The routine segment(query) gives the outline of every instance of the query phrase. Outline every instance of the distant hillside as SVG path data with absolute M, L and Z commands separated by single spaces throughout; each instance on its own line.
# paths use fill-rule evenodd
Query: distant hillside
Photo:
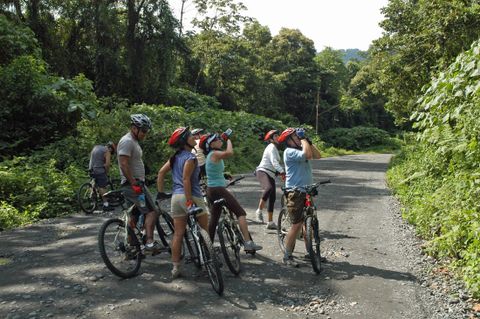
M 343 53 L 343 62 L 345 63 L 351 60 L 355 60 L 353 59 L 360 61 L 365 60 L 367 53 L 367 52 L 359 50 L 360 49 L 347 49 L 345 50 L 343 49 L 338 50 L 342 53 Z

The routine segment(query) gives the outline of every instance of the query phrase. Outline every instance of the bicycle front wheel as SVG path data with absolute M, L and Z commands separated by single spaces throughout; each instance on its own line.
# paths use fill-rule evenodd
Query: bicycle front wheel
M 90 183 L 83 183 L 85 184 L 81 185 L 77 193 L 77 200 L 80 207 L 85 213 L 90 214 L 97 208 L 98 195 L 96 191 L 92 186 Z
M 316 274 L 319 274 L 321 271 L 321 262 L 320 241 L 319 230 L 318 219 L 311 216 L 308 216 L 305 221 L 306 228 L 305 241 L 306 249 L 310 257 L 311 263 L 312 263 L 312 267 Z
M 140 243 L 134 239 L 135 235 L 133 231 L 128 227 L 126 229 L 124 221 L 115 218 L 107 220 L 101 227 L 98 236 L 98 241 L 100 253 L 103 260 L 108 269 L 114 274 L 122 278 L 130 278 L 136 275 L 140 267 L 142 257 Z
M 228 267 L 233 274 L 237 276 L 240 272 L 241 268 L 240 259 L 240 249 L 239 240 L 235 232 L 232 228 L 232 225 L 223 220 L 218 224 L 217 232 L 223 256 Z
M 219 262 L 215 253 L 211 242 L 208 234 L 206 231 L 199 227 L 199 243 L 202 258 L 202 262 L 205 267 L 207 271 L 210 282 L 213 288 L 218 295 L 222 295 L 224 288 L 223 276 L 219 266 Z

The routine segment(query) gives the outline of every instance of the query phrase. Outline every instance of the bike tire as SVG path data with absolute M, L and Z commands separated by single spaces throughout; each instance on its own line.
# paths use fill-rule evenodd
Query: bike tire
M 205 230 L 199 227 L 199 248 L 201 249 L 202 253 L 204 259 L 202 263 L 205 267 L 207 271 L 210 283 L 215 292 L 219 295 L 223 295 L 224 285 L 223 276 L 220 267 L 219 262 L 215 253 L 211 242 L 208 234 Z
M 289 216 L 288 212 L 286 207 L 283 207 L 280 211 L 277 222 L 277 236 L 280 248 L 281 249 L 284 254 L 285 252 L 285 245 L 286 237 L 292 225 Z
M 98 241 L 100 254 L 107 268 L 114 274 L 122 278 L 130 278 L 135 276 L 139 271 L 141 264 L 142 256 L 140 244 L 137 240 L 130 240 L 136 243 L 128 244 L 128 238 L 136 238 L 134 232 L 128 226 L 125 231 L 125 223 L 120 219 L 114 218 L 106 221 L 101 226 L 98 236 Z
M 310 257 L 311 263 L 312 263 L 312 267 L 315 273 L 318 274 L 321 272 L 321 259 L 320 244 L 320 240 L 318 222 L 317 218 L 311 216 L 307 216 L 305 222 L 306 228 L 305 241 L 306 249 Z
M 183 252 L 182 252 L 185 257 L 185 247 L 187 248 L 189 255 L 190 259 L 198 269 L 201 269 L 202 265 L 200 258 L 199 248 L 198 247 L 195 243 L 193 236 L 190 230 L 185 231 L 184 239 Z
M 232 229 L 231 224 L 225 222 L 223 219 L 218 225 L 217 232 L 223 256 L 226 263 L 231 272 L 236 276 L 238 276 L 241 270 L 240 255 L 240 247 L 239 240 L 235 231 Z
M 98 195 L 96 191 L 91 184 L 92 183 L 83 183 L 78 190 L 77 195 L 77 200 L 81 210 L 88 214 L 91 214 L 97 208 L 98 200 Z

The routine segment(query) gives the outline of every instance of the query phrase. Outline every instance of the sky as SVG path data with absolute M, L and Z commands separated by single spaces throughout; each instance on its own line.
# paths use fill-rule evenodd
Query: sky
M 242 0 L 248 9 L 244 14 L 257 19 L 261 24 L 269 27 L 274 37 L 282 27 L 300 30 L 302 34 L 314 41 L 317 52 L 328 46 L 337 49 L 357 48 L 363 50 L 367 50 L 372 41 L 379 38 L 382 34 L 382 30 L 378 25 L 383 19 L 380 9 L 388 4 L 388 0 Z M 179 16 L 181 0 L 168 0 L 178 18 Z M 187 2 L 186 12 L 187 20 L 193 18 L 195 10 L 192 4 Z

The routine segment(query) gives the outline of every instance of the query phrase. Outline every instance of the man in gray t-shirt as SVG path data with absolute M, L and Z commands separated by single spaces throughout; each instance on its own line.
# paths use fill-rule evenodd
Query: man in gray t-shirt
M 145 253 L 154 253 L 158 252 L 160 248 L 160 244 L 153 241 L 153 235 L 156 218 L 153 201 L 146 190 L 144 185 L 145 179 L 145 167 L 142 159 L 143 153 L 139 143 L 145 139 L 148 132 L 152 127 L 150 119 L 145 114 L 132 114 L 131 121 L 130 131 L 121 138 L 117 147 L 118 160 L 121 178 L 122 190 L 126 199 L 135 204 L 136 207 L 144 217 L 146 237 Z

